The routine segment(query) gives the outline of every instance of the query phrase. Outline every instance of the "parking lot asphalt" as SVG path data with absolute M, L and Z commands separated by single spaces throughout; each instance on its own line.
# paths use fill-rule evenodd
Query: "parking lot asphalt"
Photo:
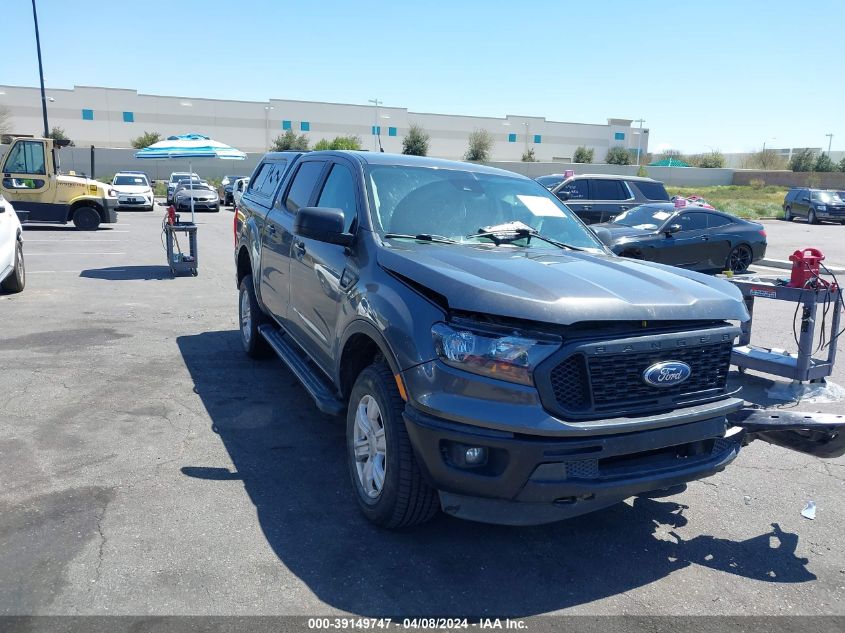
M 199 215 L 199 276 L 171 279 L 160 239 L 163 206 L 150 213 L 120 213 L 119 223 L 90 234 L 64 227 L 27 227 L 24 234 L 29 277 L 23 294 L 0 296 L 0 358 L 4 386 L 0 407 L 0 614 L 360 614 L 365 616 L 595 614 L 845 614 L 845 459 L 823 461 L 755 441 L 726 471 L 665 498 L 639 498 L 567 522 L 531 528 L 492 527 L 442 516 L 414 530 L 387 533 L 368 524 L 357 512 L 345 464 L 342 422 L 320 414 L 295 379 L 277 360 L 250 361 L 239 348 L 232 252 L 232 212 Z M 791 345 L 791 310 L 759 303 L 754 333 L 773 345 Z M 799 514 L 809 499 L 818 505 L 815 521 Z M 802 404 L 805 410 L 838 410 L 840 405 Z M 832 379 L 845 385 L 845 360 Z M 830 226 L 822 229 L 839 235 L 845 228 Z
M 802 219 L 795 219 L 791 222 L 786 222 L 782 220 L 767 220 L 763 222 L 767 235 L 768 243 L 766 257 L 774 259 L 785 260 L 796 250 L 811 247 L 820 249 L 824 253 L 826 258 L 824 264 L 845 269 L 845 226 L 837 224 L 826 223 L 815 225 L 811 225 Z

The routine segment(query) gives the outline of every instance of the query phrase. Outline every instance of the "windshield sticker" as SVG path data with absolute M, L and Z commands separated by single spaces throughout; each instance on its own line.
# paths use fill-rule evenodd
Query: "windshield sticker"
M 665 220 L 669 218 L 672 214 L 668 212 L 663 211 L 659 211 L 654 213 L 652 217 L 657 220 Z
M 515 196 L 536 216 L 545 217 L 566 217 L 565 213 L 555 205 L 554 201 L 542 196 L 519 195 Z

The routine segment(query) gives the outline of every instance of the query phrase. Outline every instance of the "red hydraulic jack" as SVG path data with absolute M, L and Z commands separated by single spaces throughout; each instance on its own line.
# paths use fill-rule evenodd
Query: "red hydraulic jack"
M 820 264 L 826 258 L 820 250 L 813 248 L 806 248 L 802 250 L 796 250 L 793 254 L 789 256 L 789 260 L 793 262 L 790 281 L 787 285 L 793 288 L 805 288 L 809 286 L 822 286 L 828 288 L 836 288 L 836 284 L 833 284 L 820 276 Z

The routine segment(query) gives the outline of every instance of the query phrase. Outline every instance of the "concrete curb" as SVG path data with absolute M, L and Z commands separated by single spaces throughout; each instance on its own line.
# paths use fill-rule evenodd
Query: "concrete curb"
M 792 268 L 792 262 L 785 260 L 781 260 L 764 258 L 758 262 L 758 265 L 773 268 L 791 270 Z M 837 267 L 828 265 L 827 268 L 833 273 L 837 275 L 845 275 L 845 268 Z

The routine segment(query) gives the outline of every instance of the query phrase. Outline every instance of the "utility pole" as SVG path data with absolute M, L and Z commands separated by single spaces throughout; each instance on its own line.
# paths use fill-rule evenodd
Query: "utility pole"
M 827 153 L 829 158 L 831 149 L 833 134 L 831 133 L 824 135 L 829 138 L 828 152 Z
M 268 152 L 270 150 L 269 127 L 269 112 L 274 109 L 274 106 L 270 105 L 268 106 L 264 106 L 265 116 L 265 146 Z
M 643 130 L 643 124 L 645 120 L 641 118 L 633 122 L 639 123 L 639 130 L 637 150 L 637 162 L 638 168 L 640 165 L 640 159 L 641 149 Z
M 374 142 L 374 151 L 378 152 L 380 148 L 379 127 L 379 112 L 378 107 L 384 103 L 377 98 L 368 100 L 368 102 L 373 104 L 375 108 L 375 114 L 373 130 Z
M 40 79 L 41 98 L 42 104 L 42 110 L 44 129 L 44 138 L 49 138 L 49 132 L 46 99 L 42 61 L 38 23 L 36 7 L 36 1 L 32 0 L 32 5 L 36 39 L 38 64 Z

